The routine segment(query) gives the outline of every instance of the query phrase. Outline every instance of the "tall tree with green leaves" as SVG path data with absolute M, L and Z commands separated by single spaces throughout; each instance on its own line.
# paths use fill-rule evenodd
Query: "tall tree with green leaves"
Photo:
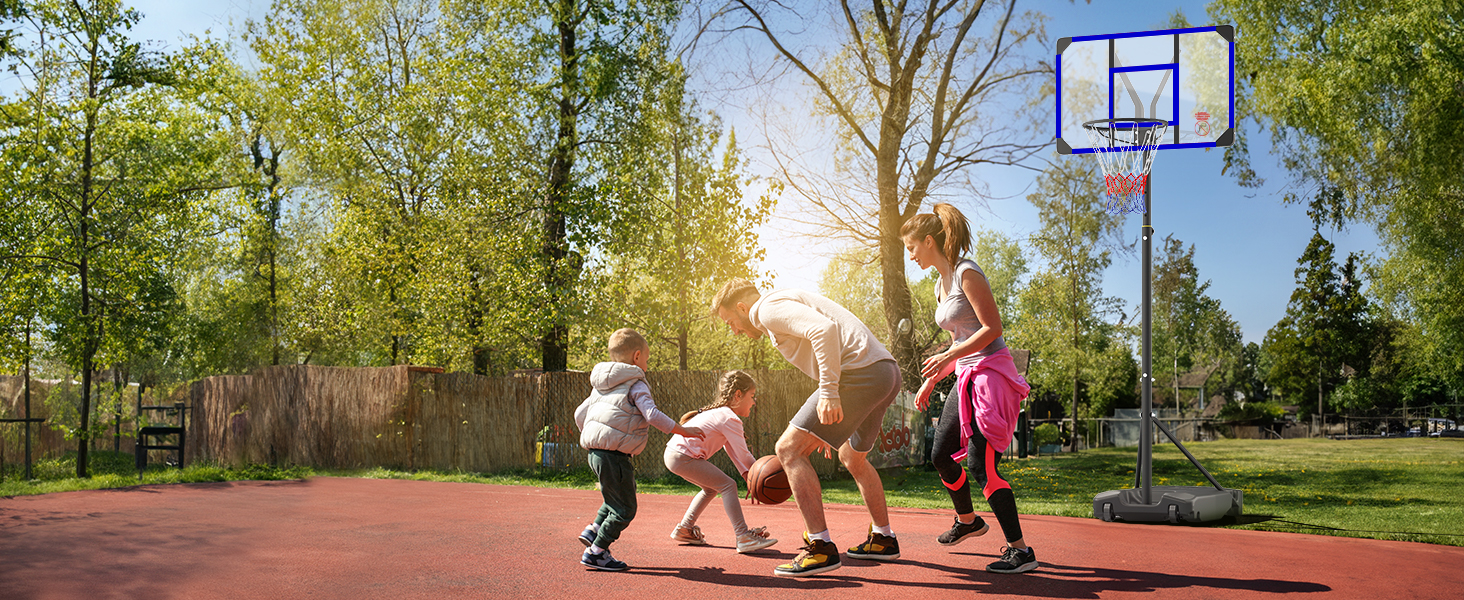
M 884 319 L 893 336 L 889 344 L 910 390 L 919 385 L 920 359 L 911 330 L 901 332 L 897 323 L 912 317 L 911 294 L 905 274 L 905 252 L 898 233 L 904 222 L 917 213 L 934 190 L 962 185 L 979 197 L 985 190 L 962 177 L 975 164 L 1013 165 L 1022 162 L 1048 143 L 1027 120 L 993 108 L 1003 102 L 1028 103 L 1040 107 L 1038 86 L 1052 70 L 1043 53 L 1030 52 L 1045 38 L 1040 16 L 1017 13 L 1015 0 L 999 3 L 978 0 L 916 4 L 878 0 L 862 10 L 847 0 L 839 2 L 830 32 L 836 47 L 814 44 L 800 48 L 800 34 L 816 30 L 799 11 L 818 15 L 817 10 L 774 1 L 734 0 L 726 11 L 740 28 L 752 30 L 771 43 L 778 60 L 816 89 L 816 114 L 834 122 L 837 147 L 835 160 L 842 173 L 815 184 L 810 168 L 784 162 L 784 181 L 810 205 L 825 233 L 879 250 Z M 1040 122 L 1041 108 L 1022 114 Z M 785 156 L 797 156 L 799 149 L 785 149 Z
M 630 146 L 647 133 L 642 118 L 651 100 L 649 92 L 664 79 L 655 75 L 664 65 L 667 32 L 678 13 L 679 3 L 663 0 L 630 3 L 613 0 L 539 0 L 524 9 L 547 18 L 528 21 L 534 29 L 529 41 L 538 49 L 537 66 L 548 75 L 537 90 L 540 99 L 552 107 L 547 172 L 538 213 L 542 224 L 540 260 L 543 314 L 540 341 L 542 369 L 556 372 L 568 368 L 571 322 L 587 312 L 581 295 L 590 288 L 581 278 L 586 259 L 602 241 L 609 216 L 616 210 L 634 210 L 640 192 L 636 181 L 614 176 L 631 167 L 623 159 L 636 153 Z
M 1464 245 L 1464 142 L 1464 4 L 1452 0 L 1374 0 L 1356 1 L 1217 0 L 1209 6 L 1216 19 L 1236 24 L 1237 105 L 1242 114 L 1268 128 L 1284 165 L 1297 184 L 1289 187 L 1286 202 L 1305 203 L 1319 224 L 1367 223 L 1375 227 L 1387 254 L 1376 269 L 1371 292 L 1395 318 L 1413 324 L 1403 332 L 1410 352 L 1428 373 L 1457 387 L 1464 386 L 1464 271 L 1457 267 Z M 1244 183 L 1259 184 L 1245 145 L 1227 150 L 1227 167 Z
M 1123 318 L 1109 320 L 1122 312 L 1121 299 L 1102 296 L 1102 273 L 1111 263 L 1113 252 L 1128 249 L 1120 237 L 1123 217 L 1104 211 L 1102 181 L 1096 165 L 1089 161 L 1065 161 L 1054 164 L 1039 176 L 1037 190 L 1027 198 L 1037 209 L 1042 227 L 1030 237 L 1028 245 L 1037 251 L 1046 263 L 1032 278 L 1020 297 L 1020 326 L 1008 342 L 1032 349 L 1045 363 L 1034 379 L 1047 389 L 1069 394 L 1071 407 L 1069 417 L 1076 420 L 1085 379 L 1089 384 L 1115 354 L 1109 349 Z
M 679 64 L 669 64 L 667 81 L 655 91 L 655 136 L 642 142 L 639 178 L 657 190 L 637 209 L 617 212 L 611 228 L 619 233 L 605 245 L 611 268 L 606 281 L 613 311 L 657 343 L 666 343 L 675 349 L 674 358 L 666 362 L 683 371 L 697 364 L 705 368 L 721 368 L 704 360 L 693 360 L 693 338 L 713 334 L 718 341 L 730 340 L 724 333 L 695 325 L 716 322 L 708 319 L 707 302 L 723 282 L 735 277 L 757 280 L 756 263 L 764 256 L 755 230 L 769 218 L 774 201 L 770 194 L 746 203 L 743 194 L 751 180 L 734 131 L 725 130 L 720 117 L 702 111 L 688 90 Z M 702 346 L 709 340 L 694 340 Z
M 1343 377 L 1344 368 L 1367 371 L 1371 350 L 1371 325 L 1367 318 L 1367 303 L 1361 294 L 1362 282 L 1358 276 L 1355 256 L 1351 256 L 1340 268 L 1335 260 L 1335 246 L 1317 232 L 1298 261 L 1300 266 L 1296 271 L 1297 288 L 1293 292 L 1284 317 L 1267 334 L 1263 349 L 1273 360 L 1266 382 L 1279 390 L 1285 400 L 1309 408 L 1308 398 L 1315 401 L 1316 414 L 1325 414 L 1325 398 Z
M 92 435 L 92 380 L 101 360 L 115 365 L 155 349 L 165 337 L 174 309 L 174 295 L 166 273 L 190 219 L 189 204 L 218 186 L 212 168 L 217 152 L 206 133 L 211 125 L 174 97 L 164 85 L 175 80 L 163 56 L 147 52 L 126 34 L 141 16 L 115 0 L 37 2 L 28 7 L 22 45 L 15 54 L 22 87 L 17 99 L 6 106 L 10 120 L 19 124 L 5 148 L 6 162 L 21 169 L 22 214 L 37 224 L 0 261 L 26 261 L 45 272 L 53 292 L 40 313 L 57 354 L 81 374 L 79 421 L 69 434 L 78 440 L 77 475 L 87 477 L 87 453 Z
M 995 301 L 1004 319 L 1014 319 L 1016 315 L 1016 307 L 1018 298 L 1028 272 L 1028 261 L 1024 254 L 1020 242 L 999 231 L 981 230 L 973 234 L 972 258 L 983 270 Z
M 1166 236 L 1153 272 L 1151 345 L 1152 361 L 1156 371 L 1156 390 L 1171 388 L 1177 408 L 1180 395 L 1179 380 L 1182 374 L 1197 368 L 1213 373 L 1225 368 L 1238 359 L 1242 349 L 1239 326 L 1217 300 L 1208 295 L 1209 281 L 1201 281 L 1194 260 L 1194 245 L 1187 246 L 1172 236 Z M 1163 398 L 1158 398 L 1154 404 L 1163 405 Z M 1169 386 L 1164 386 L 1163 379 L 1168 379 Z M 1162 369 L 1170 366 L 1166 374 Z

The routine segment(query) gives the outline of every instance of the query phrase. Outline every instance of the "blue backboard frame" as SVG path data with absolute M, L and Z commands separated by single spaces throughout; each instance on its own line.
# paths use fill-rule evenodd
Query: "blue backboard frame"
M 1169 129 L 1158 149 L 1162 150 L 1229 146 L 1234 142 L 1235 88 L 1234 27 L 1229 25 L 1210 26 L 1063 38 L 1058 41 L 1056 59 L 1056 144 L 1061 154 L 1084 154 L 1093 152 L 1085 135 L 1079 131 L 1075 136 L 1075 123 L 1064 123 L 1064 118 L 1074 119 L 1072 114 L 1064 115 L 1064 52 L 1076 43 L 1092 49 L 1093 43 L 1107 41 L 1107 78 L 1102 77 L 1102 65 L 1095 74 L 1090 63 L 1083 72 L 1107 80 L 1107 118 L 1138 117 L 1158 117 L 1157 108 L 1151 105 L 1150 114 L 1146 115 L 1140 106 L 1137 114 L 1116 110 L 1116 81 L 1123 79 L 1126 83 L 1129 74 L 1164 73 L 1168 77 L 1154 91 L 1156 103 L 1160 93 L 1168 92 L 1168 115 Z M 1225 82 L 1218 87 L 1212 84 L 1209 89 L 1216 97 L 1223 92 L 1226 113 L 1223 131 L 1209 131 L 1208 141 L 1197 141 L 1199 130 L 1192 135 L 1181 127 L 1181 86 L 1191 82 L 1181 68 L 1181 37 L 1208 33 L 1218 36 L 1224 42 Z M 1137 64 L 1117 64 L 1115 47 L 1119 40 L 1132 40 L 1140 38 L 1159 38 L 1163 36 L 1172 37 L 1172 54 L 1161 59 L 1157 54 Z M 1103 109 L 1090 105 L 1079 118 L 1104 118 Z M 1138 108 L 1141 103 L 1131 83 L 1124 86 Z M 1219 77 L 1219 65 L 1204 70 Z M 1150 46 L 1163 40 L 1145 40 Z

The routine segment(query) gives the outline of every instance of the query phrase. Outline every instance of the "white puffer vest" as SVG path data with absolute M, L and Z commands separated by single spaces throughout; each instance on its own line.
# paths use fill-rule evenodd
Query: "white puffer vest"
M 594 389 L 586 400 L 575 411 L 576 424 L 581 430 L 580 445 L 587 450 L 607 450 L 620 452 L 634 456 L 644 450 L 648 436 L 648 421 L 630 398 L 629 393 L 634 382 L 644 380 L 645 374 L 639 367 L 619 362 L 604 362 L 596 365 L 589 378 Z

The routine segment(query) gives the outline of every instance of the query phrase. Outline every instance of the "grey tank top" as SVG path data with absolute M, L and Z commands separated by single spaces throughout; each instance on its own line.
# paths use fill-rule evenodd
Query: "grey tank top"
M 951 290 L 938 303 L 935 316 L 937 324 L 943 329 L 953 333 L 953 347 L 965 341 L 981 329 L 982 325 L 971 303 L 960 286 L 961 279 L 965 270 L 973 270 L 985 277 L 984 273 L 977 264 L 970 260 L 961 260 L 956 266 L 952 276 Z M 957 365 L 961 366 L 974 364 L 983 358 L 1007 347 L 1003 336 L 998 338 L 979 351 L 958 359 Z M 940 299 L 942 292 L 938 279 L 935 286 L 936 295 Z

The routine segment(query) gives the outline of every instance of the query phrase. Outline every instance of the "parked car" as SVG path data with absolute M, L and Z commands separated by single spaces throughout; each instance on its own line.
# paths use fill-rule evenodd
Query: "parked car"
M 1456 429 L 1448 429 L 1434 432 L 1429 435 L 1432 437 L 1457 438 L 1464 438 L 1464 430 Z

